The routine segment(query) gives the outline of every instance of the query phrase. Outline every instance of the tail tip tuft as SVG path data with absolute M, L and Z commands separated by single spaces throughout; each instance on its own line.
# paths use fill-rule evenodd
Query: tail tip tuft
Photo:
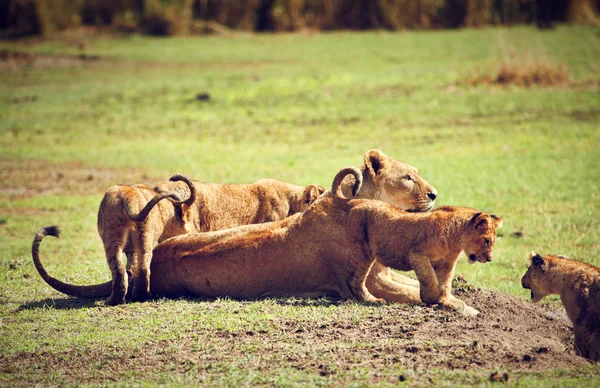
M 61 230 L 59 226 L 58 225 L 54 225 L 52 226 L 48 226 L 41 228 L 39 232 L 42 232 L 42 234 L 51 236 L 59 238 L 58 237 L 60 236 Z

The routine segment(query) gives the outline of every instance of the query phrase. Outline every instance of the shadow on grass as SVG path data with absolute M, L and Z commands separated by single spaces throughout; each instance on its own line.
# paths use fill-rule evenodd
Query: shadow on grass
M 51 298 L 47 298 L 42 300 L 29 302 L 22 305 L 18 308 L 18 311 L 28 310 L 45 309 L 76 309 L 96 307 L 101 306 L 97 303 L 103 299 L 93 299 L 71 298 L 65 298 L 59 299 Z
M 75 309 L 101 307 L 105 306 L 102 302 L 103 298 L 94 299 L 90 298 L 68 298 L 47 298 L 42 300 L 29 302 L 21 305 L 17 311 L 43 309 Z M 348 303 L 356 303 L 356 301 L 332 297 L 317 298 L 285 297 L 273 299 L 274 303 L 283 306 L 299 306 L 303 307 L 314 306 L 328 307 L 333 306 L 337 306 Z M 221 298 L 201 297 L 182 297 L 174 300 L 184 300 L 190 302 L 215 302 Z M 265 299 L 235 299 L 237 302 L 248 303 L 256 302 Z M 157 302 L 164 298 L 157 298 L 146 300 Z M 144 303 L 140 302 L 128 301 L 127 304 L 136 303 Z

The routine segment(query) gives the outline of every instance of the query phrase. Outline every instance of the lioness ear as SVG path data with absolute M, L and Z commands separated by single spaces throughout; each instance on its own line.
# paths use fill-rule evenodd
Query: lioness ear
M 502 227 L 503 221 L 502 217 L 492 214 L 491 217 L 495 228 L 499 228 Z
M 325 192 L 325 188 L 321 185 L 316 185 L 316 186 L 318 190 L 318 194 L 320 195 L 324 193 Z
M 381 151 L 376 149 L 372 149 L 374 150 L 367 151 L 364 157 L 364 162 L 367 169 L 371 177 L 374 179 L 385 166 L 384 160 L 387 156 Z
M 530 254 L 530 256 L 531 262 L 534 267 L 540 267 L 544 264 L 544 260 L 542 256 L 539 254 L 533 251 Z

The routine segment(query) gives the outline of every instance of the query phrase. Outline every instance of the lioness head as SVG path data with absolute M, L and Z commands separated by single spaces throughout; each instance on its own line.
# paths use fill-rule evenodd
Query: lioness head
M 464 251 L 468 258 L 470 264 L 477 262 L 485 263 L 492 261 L 492 253 L 496 238 L 496 229 L 502 225 L 502 217 L 481 212 L 474 214 L 469 224 L 470 232 L 465 235 L 467 239 Z
M 325 191 L 324 187 L 320 185 L 311 184 L 306 186 L 302 193 L 298 196 L 296 196 L 290 200 L 289 212 L 288 216 L 290 216 L 297 213 L 306 211 L 311 204 Z
M 538 302 L 544 297 L 552 293 L 547 278 L 546 273 L 552 265 L 552 258 L 549 256 L 544 257 L 536 252 L 532 251 L 529 256 L 531 263 L 527 271 L 521 281 L 522 287 L 531 291 L 531 300 L 534 304 Z
M 428 211 L 433 208 L 437 194 L 437 190 L 421 177 L 415 167 L 397 160 L 388 156 L 379 150 L 369 150 L 364 157 L 364 167 L 367 173 L 365 177 L 362 190 L 358 193 L 358 197 L 378 199 L 407 211 L 419 212 Z

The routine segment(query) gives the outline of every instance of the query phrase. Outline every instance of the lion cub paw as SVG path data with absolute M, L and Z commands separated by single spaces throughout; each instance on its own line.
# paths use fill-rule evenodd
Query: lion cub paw
M 466 316 L 477 316 L 480 312 L 474 308 L 471 307 L 467 305 L 465 305 L 462 313 Z

